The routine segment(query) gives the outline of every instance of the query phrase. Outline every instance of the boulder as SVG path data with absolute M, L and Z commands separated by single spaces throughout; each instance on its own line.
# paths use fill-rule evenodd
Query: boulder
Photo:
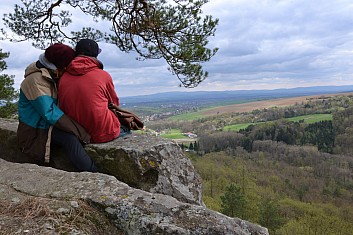
M 153 193 L 160 193 L 172 196 L 180 201 L 202 205 L 202 180 L 189 159 L 183 153 L 180 147 L 172 141 L 148 135 L 138 134 L 134 134 L 124 139 L 117 139 L 113 141 L 101 144 L 88 144 L 85 148 L 88 153 L 94 160 L 97 164 L 100 172 L 115 176 L 119 180 L 128 184 L 129 186 Z
M 202 198 L 202 179 L 195 170 L 190 160 L 186 158 L 181 149 L 177 144 L 172 141 L 148 135 L 134 133 L 123 139 L 118 138 L 110 142 L 99 144 L 89 144 L 85 146 L 87 152 L 97 164 L 99 172 L 111 175 L 132 187 L 153 193 L 160 193 L 172 196 L 178 200 L 199 205 L 203 205 Z M 0 119 L 0 137 L 2 141 L 0 143 L 0 157 L 8 161 L 26 163 L 34 163 L 30 158 L 19 151 L 17 146 L 16 133 L 18 120 Z M 75 171 L 62 150 L 54 147 L 51 152 L 51 160 L 49 166 L 66 171 Z
M 52 168 L 25 163 L 13 163 L 0 159 L 0 202 L 4 205 L 0 209 L 0 227 L 2 231 L 24 234 L 58 234 L 63 230 L 68 234 L 119 234 L 123 235 L 172 234 L 243 235 L 268 235 L 267 229 L 240 219 L 228 217 L 199 205 L 182 202 L 171 196 L 163 194 L 149 192 L 133 188 L 122 182 L 118 181 L 115 177 L 100 173 L 78 172 L 68 172 Z M 101 217 L 102 215 L 109 220 L 109 224 Z M 75 215 L 70 221 L 66 222 L 71 215 Z M 84 230 L 88 225 L 92 230 Z

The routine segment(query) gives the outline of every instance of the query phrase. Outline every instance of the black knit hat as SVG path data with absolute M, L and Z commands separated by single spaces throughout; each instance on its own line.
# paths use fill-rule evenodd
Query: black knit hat
M 89 39 L 81 39 L 77 44 L 75 49 L 76 51 L 76 55 L 84 55 L 93 57 L 97 57 L 100 52 L 100 48 L 99 48 L 97 43 L 93 40 Z

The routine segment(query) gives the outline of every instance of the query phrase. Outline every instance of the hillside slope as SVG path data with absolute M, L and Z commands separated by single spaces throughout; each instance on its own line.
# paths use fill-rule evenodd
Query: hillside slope
M 205 116 L 211 116 L 223 114 L 228 113 L 234 113 L 249 112 L 253 110 L 267 108 L 277 106 L 287 106 L 292 105 L 310 100 L 322 99 L 324 98 L 345 95 L 353 95 L 353 91 L 349 93 L 329 94 L 324 95 L 320 95 L 302 96 L 298 97 L 284 98 L 269 100 L 258 101 L 239 104 L 236 104 L 216 107 L 199 112 Z

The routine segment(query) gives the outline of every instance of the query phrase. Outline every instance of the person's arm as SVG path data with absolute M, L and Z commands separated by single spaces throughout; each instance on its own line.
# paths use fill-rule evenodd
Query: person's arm
M 62 115 L 64 115 L 63 111 L 58 108 L 50 94 L 51 94 L 53 88 L 51 84 L 47 82 L 36 83 L 31 80 L 24 82 L 21 86 L 21 90 L 37 113 L 48 123 L 51 125 L 55 125 L 56 122 L 60 119 Z
M 110 75 L 108 73 L 108 81 L 106 85 L 107 93 L 108 97 L 108 104 L 112 103 L 118 106 L 120 106 L 120 102 L 115 90 L 114 84 L 112 79 Z
M 65 114 L 63 114 L 58 120 L 55 124 L 54 126 L 62 130 L 73 134 L 76 135 L 79 140 L 84 143 L 89 143 L 90 141 L 91 136 L 88 133 L 82 126 L 72 119 Z
M 68 117 L 56 104 L 53 98 L 49 95 L 52 88 L 50 83 L 44 83 L 39 84 L 35 84 L 31 86 L 24 85 L 21 89 L 24 94 L 36 111 L 45 121 L 51 125 L 56 127 L 62 130 L 73 134 L 77 136 L 81 141 L 85 143 L 89 143 L 90 139 L 90 135 L 86 132 L 84 128 L 76 122 Z

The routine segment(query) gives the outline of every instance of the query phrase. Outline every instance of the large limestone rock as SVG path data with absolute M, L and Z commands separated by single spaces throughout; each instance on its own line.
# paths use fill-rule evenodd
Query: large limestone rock
M 167 195 L 148 192 L 130 187 L 126 184 L 118 181 L 115 177 L 99 173 L 87 173 L 67 172 L 47 167 L 42 167 L 37 165 L 13 163 L 0 159 L 0 202 L 17 210 L 9 211 L 1 207 L 0 212 L 0 227 L 3 231 L 12 231 L 22 234 L 59 234 L 58 230 L 64 227 L 59 224 L 82 205 L 76 202 L 82 201 L 90 207 L 89 216 L 85 216 L 88 225 L 99 222 L 96 217 L 92 217 L 92 210 L 105 215 L 115 227 L 114 231 L 109 224 L 102 228 L 100 234 L 145 235 L 171 234 L 236 235 L 268 235 L 267 229 L 236 218 L 231 218 L 198 205 L 181 202 L 173 197 Z M 79 218 L 84 212 L 76 215 L 67 226 L 66 234 L 98 234 L 94 231 L 81 231 L 85 226 Z M 32 205 L 35 199 L 45 204 L 44 206 L 39 204 Z M 24 213 L 18 215 L 20 207 L 24 208 Z M 67 215 L 61 215 L 67 210 Z M 26 202 L 31 205 L 25 207 Z M 10 217 L 11 213 L 17 215 Z M 51 219 L 46 218 L 50 215 Z
M 128 137 L 123 139 L 117 139 L 107 143 L 86 145 L 85 149 L 98 165 L 100 172 L 111 175 L 133 187 L 154 193 L 160 193 L 172 196 L 180 201 L 202 205 L 202 180 L 195 170 L 190 160 L 186 158 L 181 149 L 177 144 L 172 141 L 150 136 L 139 134 L 133 134 Z M 16 140 L 17 120 L 0 119 L 0 156 L 6 160 L 13 162 L 32 163 L 32 160 L 18 150 Z M 59 149 L 52 149 L 51 160 L 50 166 L 67 171 L 74 171 L 65 154 Z
M 170 141 L 152 136 L 134 134 L 125 139 L 117 139 L 113 141 L 102 144 L 90 144 L 84 148 L 95 161 L 99 167 L 101 172 L 109 174 L 133 187 L 154 193 L 160 193 L 173 196 L 180 201 L 202 205 L 202 180 L 195 170 L 190 160 L 186 158 L 181 149 L 177 144 Z

